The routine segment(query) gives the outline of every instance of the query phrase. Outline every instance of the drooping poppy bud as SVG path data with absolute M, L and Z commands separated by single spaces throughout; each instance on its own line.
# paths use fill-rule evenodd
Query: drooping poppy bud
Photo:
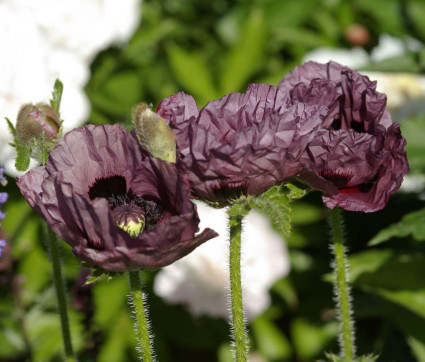
M 61 125 L 57 112 L 49 105 L 45 103 L 37 103 L 36 105 L 30 104 L 22 106 L 18 114 L 16 126 L 16 130 L 18 139 L 26 143 L 31 142 L 35 139 L 37 140 L 51 142 L 57 138 Z
M 167 162 L 176 163 L 176 141 L 175 134 L 162 117 L 152 111 L 150 106 L 145 103 L 140 103 L 133 108 L 132 115 L 132 119 L 135 126 L 136 134 L 140 144 L 152 157 L 159 158 Z

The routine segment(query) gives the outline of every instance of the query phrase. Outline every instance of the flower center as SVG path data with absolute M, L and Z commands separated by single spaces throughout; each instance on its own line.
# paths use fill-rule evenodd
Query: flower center
M 127 232 L 132 237 L 138 237 L 142 232 L 154 229 L 156 225 L 162 221 L 166 215 L 166 212 L 160 201 L 153 197 L 146 195 L 142 197 L 133 194 L 130 189 L 127 193 L 126 181 L 123 176 L 116 175 L 106 178 L 97 179 L 93 185 L 89 188 L 89 196 L 91 200 L 99 197 L 107 199 L 114 219 L 118 227 Z
M 319 175 L 327 180 L 332 182 L 339 190 L 339 192 L 347 194 L 360 192 L 365 193 L 369 192 L 378 178 L 378 173 L 372 178 L 367 181 L 355 186 L 350 186 L 346 187 L 346 186 L 350 180 L 354 175 L 352 171 L 337 169 L 335 170 L 329 170 L 321 171 Z
M 363 122 L 354 121 L 354 120 L 350 122 L 350 128 L 359 133 L 366 133 Z M 340 130 L 342 127 L 342 120 L 339 118 L 334 118 L 330 126 L 331 129 L 334 130 Z
M 145 215 L 143 210 L 138 206 L 134 204 L 124 204 L 114 208 L 112 211 L 112 214 L 118 226 L 132 237 L 137 237 L 143 232 L 145 225 Z
M 320 176 L 327 180 L 332 182 L 336 187 L 341 188 L 347 184 L 353 176 L 354 175 L 351 171 L 339 169 L 335 169 L 337 170 L 326 170 L 320 171 Z
M 216 198 L 216 202 L 212 202 L 212 206 L 222 207 L 227 206 L 236 200 L 243 196 L 247 196 L 247 188 L 245 182 L 232 183 L 227 181 L 221 180 L 219 185 L 215 186 L 212 191 Z

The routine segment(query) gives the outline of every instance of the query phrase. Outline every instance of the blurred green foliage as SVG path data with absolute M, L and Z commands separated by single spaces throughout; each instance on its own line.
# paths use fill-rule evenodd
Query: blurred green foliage
M 250 81 L 275 84 L 311 50 L 323 46 L 338 48 L 352 46 L 343 34 L 349 25 L 364 24 L 372 38 L 363 46 L 368 52 L 376 45 L 380 34 L 386 33 L 399 37 L 411 36 L 425 42 L 425 3 L 420 0 L 403 1 L 399 0 L 316 0 L 294 1 L 270 0 L 226 1 L 166 0 L 144 2 L 142 23 L 128 44 L 104 50 L 91 65 L 92 77 L 85 88 L 92 107 L 89 123 L 122 123 L 129 127 L 131 106 L 141 101 L 155 104 L 172 93 L 183 91 L 192 94 L 200 106 L 229 92 L 244 91 Z M 374 214 L 345 213 L 351 266 L 358 349 L 360 354 L 377 353 L 380 361 L 425 361 L 425 240 L 423 191 L 395 194 L 386 209 Z M 292 209 L 293 232 L 287 240 L 290 250 L 292 270 L 288 277 L 277 282 L 271 289 L 272 305 L 250 324 L 252 352 L 266 361 L 312 361 L 325 358 L 324 351 L 337 352 L 337 327 L 329 277 L 330 261 L 326 215 L 318 193 L 313 193 L 294 203 Z M 8 214 L 1 231 L 9 242 L 0 264 L 0 361 L 60 361 L 62 348 L 50 273 L 50 266 L 40 230 L 40 221 L 24 201 L 12 181 L 5 189 L 11 195 L 5 207 Z M 71 309 L 72 336 L 80 361 L 136 361 L 135 344 L 127 300 L 128 281 L 122 276 L 90 286 L 83 286 L 85 273 L 64 242 L 63 255 Z M 153 273 L 146 273 L 144 277 L 150 306 L 150 315 L 155 336 L 155 348 L 159 361 L 231 361 L 227 321 L 206 317 L 193 318 L 182 306 L 169 306 L 152 292 Z M 425 115 L 421 114 L 402 122 L 402 130 L 408 142 L 407 150 L 412 174 L 425 173 L 425 157 L 423 137 L 425 133 Z M 425 51 L 421 50 L 371 65 L 367 69 L 423 73 L 425 69 Z

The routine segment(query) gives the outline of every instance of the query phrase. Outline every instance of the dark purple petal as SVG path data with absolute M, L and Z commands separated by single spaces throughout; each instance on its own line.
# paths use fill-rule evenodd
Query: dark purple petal
M 193 97 L 182 92 L 180 92 L 166 98 L 159 103 L 157 107 L 157 114 L 166 120 L 176 135 L 177 143 L 181 157 L 186 156 L 189 154 L 188 130 L 191 123 L 195 121 L 199 114 L 199 110 Z
M 135 135 L 117 126 L 96 126 L 90 125 L 71 132 L 61 139 L 51 152 L 46 166 L 35 169 L 18 179 L 18 185 L 22 193 L 30 204 L 59 236 L 72 246 L 73 253 L 84 261 L 110 271 L 118 271 L 157 268 L 169 264 L 187 254 L 204 242 L 216 236 L 214 231 L 207 229 L 197 236 L 199 220 L 194 203 L 189 200 L 190 188 L 184 176 L 178 172 L 174 164 L 170 164 L 157 159 L 143 158 Z M 132 237 L 117 225 L 116 214 L 112 212 L 115 207 L 124 207 L 128 205 L 151 205 L 152 209 L 145 209 L 146 222 L 150 223 L 138 237 Z
M 188 175 L 194 196 L 212 201 L 226 202 L 233 197 L 250 194 L 258 195 L 274 184 L 279 183 L 292 177 L 301 170 L 299 158 L 310 140 L 314 137 L 314 133 L 322 123 L 325 107 L 319 106 L 308 106 L 297 103 L 288 107 L 284 105 L 284 95 L 273 86 L 262 84 L 249 85 L 246 93 L 232 93 L 210 102 L 198 112 L 192 97 L 179 93 L 164 100 L 158 105 L 158 111 L 175 131 L 179 157 L 178 164 Z
M 290 102 L 304 102 L 310 104 L 322 104 L 330 109 L 324 123 L 327 128 L 337 119 L 340 123 L 338 127 L 346 130 L 351 128 L 360 129 L 364 132 L 373 133 L 378 124 L 388 129 L 392 122 L 386 107 L 386 95 L 376 91 L 376 81 L 372 81 L 368 78 L 349 68 L 334 62 L 330 62 L 326 64 L 321 64 L 314 62 L 309 62 L 296 67 L 282 79 L 278 86 L 279 90 L 288 95 Z

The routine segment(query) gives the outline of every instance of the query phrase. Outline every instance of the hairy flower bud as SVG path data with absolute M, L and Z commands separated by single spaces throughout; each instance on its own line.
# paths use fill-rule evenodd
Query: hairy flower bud
M 162 117 L 152 111 L 150 106 L 145 103 L 140 103 L 133 108 L 132 117 L 136 130 L 136 134 L 139 142 L 142 147 L 149 152 L 152 157 L 159 158 L 167 162 L 176 163 L 176 143 L 175 134 Z
M 57 112 L 49 105 L 45 103 L 37 103 L 36 105 L 30 104 L 22 106 L 18 114 L 16 126 L 17 135 L 18 139 L 24 142 L 30 142 L 34 139 L 43 139 L 47 141 L 52 141 L 56 139 L 61 126 Z

